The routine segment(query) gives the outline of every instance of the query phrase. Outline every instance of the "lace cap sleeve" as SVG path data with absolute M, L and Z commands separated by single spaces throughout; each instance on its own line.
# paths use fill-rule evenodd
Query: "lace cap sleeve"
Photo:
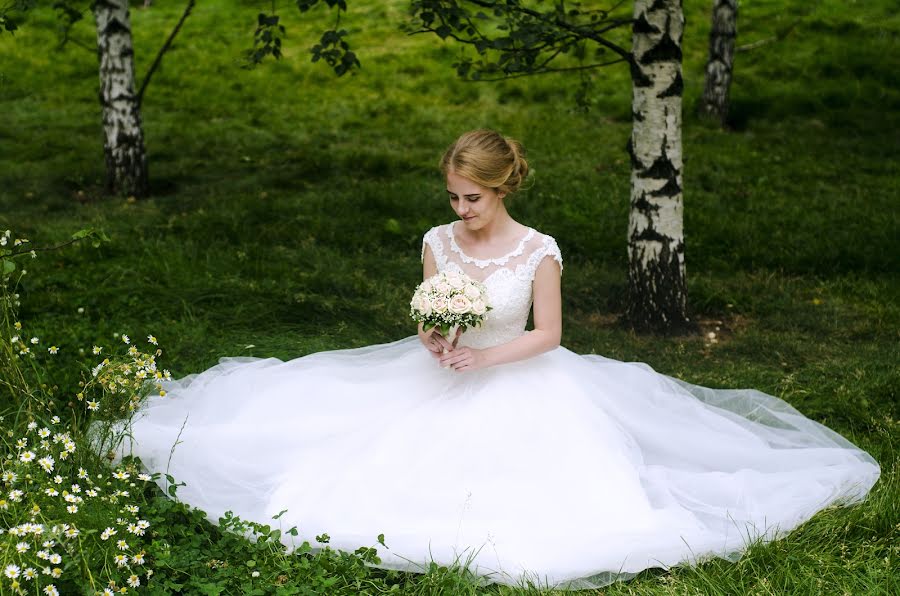
M 420 259 L 424 264 L 425 246 L 429 246 L 435 259 L 439 271 L 444 267 L 446 259 L 445 259 L 442 242 L 438 234 L 440 226 L 436 227 L 433 227 L 426 232 L 423 237 Z
M 560 275 L 562 272 L 563 264 L 561 252 L 555 239 L 551 236 L 547 235 L 543 235 L 542 242 L 529 256 L 524 268 L 527 280 L 533 280 L 537 269 L 544 258 L 548 257 L 557 261 L 560 267 Z

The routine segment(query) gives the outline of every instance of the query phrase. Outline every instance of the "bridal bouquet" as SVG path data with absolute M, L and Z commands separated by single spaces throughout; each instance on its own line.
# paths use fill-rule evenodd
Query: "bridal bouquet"
M 491 309 L 487 299 L 487 293 L 484 285 L 470 278 L 465 274 L 445 271 L 436 274 L 421 283 L 415 290 L 410 305 L 410 317 L 416 321 L 423 323 L 423 329 L 427 331 L 433 327 L 437 327 L 445 338 L 452 340 L 458 328 L 480 326 L 487 311 Z

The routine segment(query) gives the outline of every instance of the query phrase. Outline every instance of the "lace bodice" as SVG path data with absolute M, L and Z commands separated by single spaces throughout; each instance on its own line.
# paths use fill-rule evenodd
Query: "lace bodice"
M 464 224 L 453 222 L 432 228 L 423 236 L 422 257 L 424 261 L 425 245 L 429 246 L 436 262 L 438 271 L 448 270 L 461 272 L 485 284 L 492 309 L 486 314 L 484 323 L 480 328 L 467 330 L 461 337 L 459 345 L 482 348 L 505 343 L 524 333 L 533 300 L 532 284 L 537 268 L 544 258 L 553 258 L 562 266 L 562 256 L 554 238 L 529 228 L 511 252 L 494 258 L 479 259 L 468 255 L 460 248 L 455 236 L 455 226 Z

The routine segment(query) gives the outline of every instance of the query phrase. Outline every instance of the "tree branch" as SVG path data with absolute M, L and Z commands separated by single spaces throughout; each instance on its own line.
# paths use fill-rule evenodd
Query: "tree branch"
M 195 0 L 189 0 L 180 19 L 157 54 L 150 68 L 146 74 L 142 83 L 136 99 L 138 106 L 141 106 L 144 94 L 151 78 L 161 62 L 163 56 L 168 50 L 183 24 L 190 14 L 195 4 Z

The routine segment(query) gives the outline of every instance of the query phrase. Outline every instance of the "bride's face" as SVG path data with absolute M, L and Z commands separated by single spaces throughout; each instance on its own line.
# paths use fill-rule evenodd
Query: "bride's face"
M 502 199 L 505 194 L 482 186 L 468 179 L 458 175 L 451 170 L 447 174 L 447 189 L 451 206 L 459 217 L 463 220 L 468 229 L 479 229 L 490 223 L 499 211 L 504 208 Z

